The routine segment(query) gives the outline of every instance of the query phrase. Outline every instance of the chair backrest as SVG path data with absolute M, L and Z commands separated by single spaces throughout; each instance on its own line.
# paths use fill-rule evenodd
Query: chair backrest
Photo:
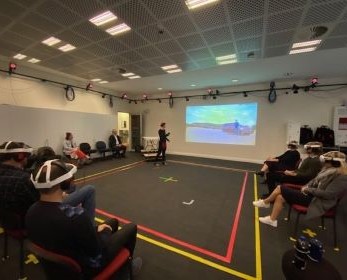
M 79 148 L 80 146 L 80 150 L 86 154 L 87 154 L 91 151 L 91 147 L 89 143 L 83 142 L 85 143 L 80 143 Z
M 0 209 L 0 223 L 5 230 L 24 230 L 25 228 L 24 216 L 14 212 L 2 209 Z
M 106 143 L 103 141 L 97 141 L 96 144 L 96 149 L 99 151 L 105 150 L 106 148 Z
M 80 265 L 76 261 L 70 257 L 48 250 L 36 244 L 31 241 L 29 241 L 27 245 L 28 249 L 32 252 L 39 258 L 48 280 L 49 279 L 82 279 L 82 269 Z

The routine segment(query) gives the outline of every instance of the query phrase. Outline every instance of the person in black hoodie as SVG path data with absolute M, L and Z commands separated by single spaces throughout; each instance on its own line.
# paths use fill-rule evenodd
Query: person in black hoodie
M 155 161 L 155 165 L 158 166 L 159 166 L 158 159 L 159 161 L 159 157 L 161 154 L 162 160 L 162 164 L 165 165 L 166 165 L 166 156 L 167 140 L 169 143 L 169 139 L 167 138 L 170 134 L 171 133 L 166 133 L 165 127 L 167 123 L 163 122 L 160 125 L 160 129 L 158 130 L 159 140 L 158 146 L 158 150 Z

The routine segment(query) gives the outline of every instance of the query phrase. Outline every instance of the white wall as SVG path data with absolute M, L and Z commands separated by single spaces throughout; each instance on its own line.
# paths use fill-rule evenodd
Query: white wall
M 65 132 L 73 132 L 77 143 L 89 142 L 93 147 L 96 141 L 101 140 L 107 141 L 112 129 L 117 128 L 117 111 L 127 111 L 128 104 L 118 99 L 113 100 L 114 105 L 112 109 L 109 104 L 109 98 L 102 98 L 100 94 L 94 94 L 81 90 L 75 90 L 76 98 L 71 102 L 66 100 L 64 86 L 57 86 L 48 82 L 44 82 L 28 79 L 16 78 L 12 76 L 0 74 L 0 143 L 10 140 L 23 141 L 34 147 L 38 147 L 48 145 L 52 147 L 59 153 L 61 150 L 63 140 L 65 136 Z
M 167 100 L 160 103 L 152 101 L 132 107 L 133 112 L 139 113 L 143 113 L 144 121 L 143 136 L 156 136 L 159 125 L 162 121 L 167 122 L 167 131 L 171 132 L 170 139 L 171 141 L 168 146 L 168 153 L 187 155 L 194 155 L 215 158 L 237 160 L 255 162 L 262 162 L 268 155 L 277 155 L 283 152 L 286 147 L 287 131 L 287 123 L 291 121 L 309 125 L 313 128 L 323 125 L 333 126 L 333 110 L 334 106 L 341 105 L 346 95 L 347 87 L 346 89 L 334 87 L 332 91 L 327 92 L 325 91 L 305 92 L 302 90 L 297 94 L 287 93 L 278 91 L 277 103 L 270 104 L 267 99 L 267 93 L 249 93 L 247 99 L 241 94 L 233 96 L 223 96 L 215 100 L 211 99 L 205 100 L 201 98 L 190 98 L 189 103 L 182 99 L 175 99 L 174 107 L 170 110 Z M 185 142 L 185 110 L 187 105 L 232 104 L 246 102 L 258 102 L 258 120 L 255 146 L 233 145 L 224 145 L 193 143 L 189 143 Z M 239 91 L 263 88 L 268 88 L 268 85 L 255 85 L 229 88 L 221 90 L 221 92 Z M 199 92 L 190 92 L 179 94 L 182 95 L 205 94 L 201 91 Z M 293 83 L 288 82 L 282 85 L 278 84 L 277 87 L 286 87 L 292 85 Z
M 321 125 L 327 125 L 332 127 L 333 108 L 346 100 L 346 89 L 342 88 L 330 91 L 302 92 L 296 94 L 280 92 L 276 103 L 270 104 L 267 100 L 267 93 L 251 94 L 246 98 L 241 95 L 219 97 L 215 100 L 211 99 L 192 98 L 187 102 L 183 99 L 175 99 L 174 107 L 170 109 L 166 99 L 161 103 L 151 101 L 146 103 L 130 104 L 122 100 L 114 100 L 114 108 L 110 108 L 108 98 L 102 99 L 100 95 L 95 95 L 82 91 L 76 91 L 76 99 L 72 102 L 66 101 L 64 88 L 55 86 L 49 83 L 9 77 L 8 75 L 0 75 L 0 104 L 8 104 L 19 106 L 60 110 L 62 117 L 55 120 L 46 119 L 50 114 L 45 114 L 46 110 L 38 110 L 31 125 L 24 131 L 18 130 L 18 125 L 24 121 L 18 118 L 7 118 L 2 113 L 0 123 L 0 142 L 8 140 L 5 131 L 10 132 L 25 141 L 34 146 L 43 144 L 46 138 L 57 139 L 54 145 L 61 142 L 65 134 L 69 130 L 74 133 L 78 142 L 83 140 L 93 143 L 97 137 L 89 132 L 98 130 L 98 135 L 104 135 L 105 141 L 113 128 L 120 129 L 117 125 L 117 112 L 126 112 L 143 115 L 143 136 L 157 136 L 157 132 L 160 122 L 165 121 L 167 125 L 167 130 L 171 132 L 168 153 L 191 155 L 256 162 L 261 162 L 266 156 L 282 153 L 286 145 L 287 123 L 291 121 L 309 125 L 314 128 Z M 256 142 L 256 146 L 202 144 L 202 143 L 185 143 L 185 110 L 187 105 L 229 104 L 246 102 L 258 102 L 258 120 Z M 221 93 L 239 90 L 249 90 L 263 88 L 268 88 L 268 84 L 259 84 L 221 89 Z M 35 124 L 39 122 L 52 124 L 54 121 L 57 125 L 52 127 L 44 126 L 46 137 L 37 131 Z M 288 81 L 283 84 L 277 84 L 278 87 L 285 86 L 291 86 L 294 82 L 303 85 L 304 81 Z M 183 95 L 204 94 L 203 90 L 179 94 Z M 71 122 L 63 117 L 64 115 L 75 116 L 76 121 Z M 338 82 L 338 80 L 329 80 L 320 83 Z M 95 122 L 82 120 L 93 120 L 92 114 L 95 114 Z M 99 115 L 104 115 L 108 121 L 104 121 Z

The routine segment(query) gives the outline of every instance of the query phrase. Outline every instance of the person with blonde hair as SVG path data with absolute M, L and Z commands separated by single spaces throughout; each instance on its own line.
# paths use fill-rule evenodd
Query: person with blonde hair
M 291 205 L 292 204 L 298 204 L 309 208 L 306 216 L 308 219 L 321 216 L 328 210 L 335 206 L 339 198 L 347 187 L 346 155 L 337 151 L 331 151 L 320 156 L 320 161 L 323 163 L 323 167 L 316 177 L 306 184 L 300 190 L 278 185 L 268 198 L 255 201 L 253 201 L 253 206 L 261 208 L 270 208 L 270 203 L 274 203 L 270 216 L 260 217 L 259 221 L 274 227 L 277 227 L 277 219 L 283 207 L 284 201 Z

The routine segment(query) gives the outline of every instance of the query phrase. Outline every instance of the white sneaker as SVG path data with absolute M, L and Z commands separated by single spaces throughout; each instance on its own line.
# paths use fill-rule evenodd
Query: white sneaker
M 277 227 L 277 220 L 271 220 L 270 216 L 267 216 L 263 217 L 259 217 L 259 221 L 262 223 L 267 224 L 273 227 Z
M 264 200 L 260 199 L 256 201 L 253 201 L 253 205 L 256 207 L 261 208 L 268 208 L 270 207 L 270 203 L 265 203 Z

